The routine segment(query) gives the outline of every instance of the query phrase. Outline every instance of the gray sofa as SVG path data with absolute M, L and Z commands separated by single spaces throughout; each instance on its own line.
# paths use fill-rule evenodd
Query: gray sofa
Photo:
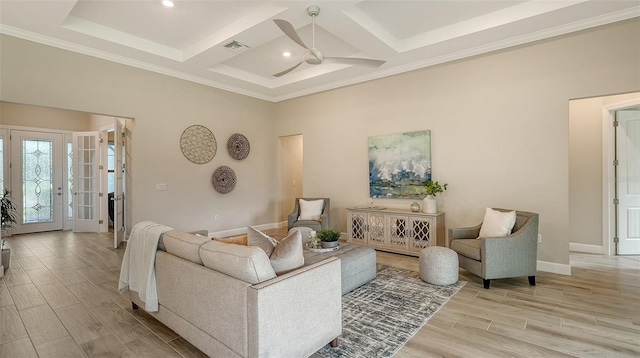
M 341 266 L 339 258 L 331 257 L 276 277 L 268 272 L 269 259 L 260 248 L 229 244 L 175 230 L 171 230 L 162 236 L 156 256 L 156 274 L 159 310 L 151 315 L 208 355 L 214 357 L 307 357 L 328 343 L 336 344 L 341 331 Z M 129 296 L 135 308 L 145 308 L 137 292 L 129 290 Z

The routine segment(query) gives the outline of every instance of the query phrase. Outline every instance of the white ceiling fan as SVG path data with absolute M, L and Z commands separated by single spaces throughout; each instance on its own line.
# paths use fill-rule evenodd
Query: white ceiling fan
M 278 27 L 292 40 L 307 50 L 302 61 L 290 68 L 281 72 L 274 74 L 275 77 L 280 77 L 292 71 L 305 62 L 312 65 L 317 65 L 323 63 L 333 63 L 366 66 L 376 68 L 385 63 L 387 61 L 361 58 L 341 57 L 325 57 L 315 46 L 315 17 L 319 15 L 320 9 L 318 6 L 310 6 L 306 9 L 308 14 L 312 19 L 312 47 L 310 48 L 303 42 L 292 25 L 285 20 L 277 19 L 273 20 Z

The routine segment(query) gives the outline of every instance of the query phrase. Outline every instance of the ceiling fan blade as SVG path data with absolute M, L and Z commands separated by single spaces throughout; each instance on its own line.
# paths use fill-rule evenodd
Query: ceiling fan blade
M 275 24 L 282 30 L 282 32 L 299 45 L 306 49 L 308 49 L 308 48 L 301 39 L 292 25 L 288 22 L 284 20 L 278 19 L 274 19 Z
M 387 61 L 380 60 L 360 58 L 342 57 L 324 57 L 323 63 L 333 63 L 340 64 L 355 65 L 371 67 L 375 68 L 379 67 Z
M 288 69 L 273 75 L 275 77 L 280 77 L 292 71 L 301 65 L 304 61 L 303 61 Z

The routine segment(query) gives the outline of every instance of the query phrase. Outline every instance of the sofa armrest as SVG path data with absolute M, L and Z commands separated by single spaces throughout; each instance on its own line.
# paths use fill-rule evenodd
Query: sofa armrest
M 329 222 L 330 224 L 329 218 L 329 214 L 330 213 L 326 212 L 322 214 L 320 220 L 321 229 L 329 229 Z
M 511 235 L 506 237 L 492 238 L 484 238 L 481 248 L 481 252 L 484 278 L 488 279 L 499 278 L 523 276 L 535 276 L 537 264 L 537 238 L 525 235 Z
M 342 330 L 341 299 L 341 266 L 340 259 L 332 257 L 259 284 L 248 287 L 248 323 L 249 357 L 273 356 L 278 357 L 307 357 L 340 335 Z
M 457 228 L 449 229 L 449 242 L 456 239 L 474 239 L 478 237 L 481 229 L 481 224 L 473 227 L 461 228 Z
M 297 199 L 296 198 L 293 210 L 288 216 L 287 218 L 288 222 L 288 229 L 292 228 L 294 223 L 298 220 L 299 214 L 299 203 Z

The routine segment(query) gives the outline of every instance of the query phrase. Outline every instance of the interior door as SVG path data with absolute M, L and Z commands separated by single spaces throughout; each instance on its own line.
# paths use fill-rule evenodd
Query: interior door
M 617 133 L 618 168 L 619 228 L 619 242 L 618 253 L 622 255 L 640 254 L 640 110 L 623 110 L 616 113 L 616 117 L 619 123 Z
M 74 190 L 73 209 L 74 216 L 73 229 L 74 232 L 99 232 L 99 202 L 98 198 L 99 190 L 99 170 L 98 166 L 99 158 L 99 132 L 73 132 L 73 186 Z
M 18 220 L 14 233 L 18 234 L 36 232 L 62 230 L 63 224 L 62 203 L 63 179 L 63 138 L 63 134 L 31 131 L 11 130 L 11 149 L 12 177 L 12 192 L 18 211 Z
M 123 144 L 124 135 L 123 125 L 118 118 L 115 118 L 114 149 L 114 195 L 112 200 L 114 200 L 114 212 L 113 216 L 114 230 L 114 248 L 117 248 L 124 239 L 125 228 L 124 221 L 124 205 L 123 182 Z

